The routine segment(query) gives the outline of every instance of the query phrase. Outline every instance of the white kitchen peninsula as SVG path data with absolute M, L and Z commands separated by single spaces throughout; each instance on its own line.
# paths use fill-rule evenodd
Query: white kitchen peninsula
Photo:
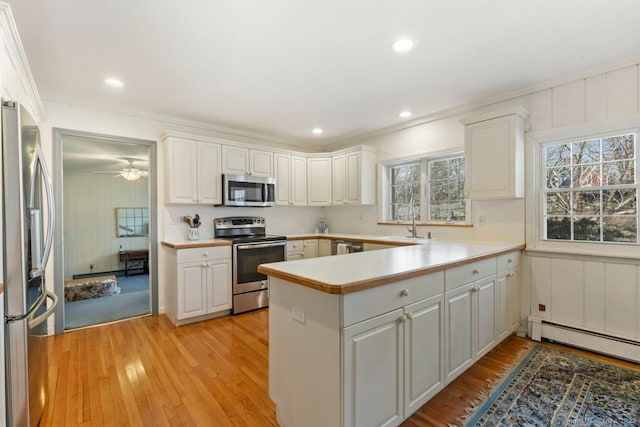
M 277 408 L 277 420 L 283 426 L 347 426 L 398 425 L 497 343 L 505 336 L 503 328 L 499 328 L 500 314 L 506 310 L 500 304 L 518 303 L 514 298 L 501 296 L 497 280 L 498 267 L 518 269 L 522 244 L 451 242 L 433 240 L 420 245 L 262 265 L 258 270 L 270 277 L 269 342 L 269 393 Z M 510 333 L 519 325 L 513 323 Z

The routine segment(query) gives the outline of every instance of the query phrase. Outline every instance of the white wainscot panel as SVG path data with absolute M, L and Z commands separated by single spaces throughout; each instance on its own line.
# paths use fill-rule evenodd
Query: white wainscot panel
M 586 121 L 588 122 L 598 120 L 605 119 L 607 115 L 607 83 L 605 74 L 599 74 L 599 75 L 592 77 L 586 79 Z
M 557 127 L 584 123 L 585 119 L 585 80 L 578 80 L 553 88 L 553 126 Z
M 530 311 L 532 315 L 537 316 L 543 319 L 550 319 L 551 311 L 551 259 L 543 257 L 530 257 L 530 268 L 531 306 Z M 541 306 L 544 306 L 544 310 L 540 310 Z
M 530 97 L 530 115 L 529 119 L 531 130 L 537 130 L 549 129 L 553 127 L 552 115 L 552 90 L 549 89 L 544 90 L 532 93 Z
M 627 116 L 638 112 L 638 65 L 628 67 L 607 73 L 607 113 L 608 119 Z
M 638 338 L 637 324 L 638 308 L 638 286 L 637 273 L 638 267 L 631 265 L 607 263 L 605 267 L 605 332 L 629 338 Z
M 552 314 L 551 319 L 556 322 L 566 323 L 578 326 L 582 326 L 584 322 L 584 293 L 583 262 L 576 260 L 556 259 L 552 259 L 551 266 L 552 270 L 551 279 L 551 286 Z
M 589 329 L 601 331 L 605 329 L 605 306 L 603 303 L 605 300 L 605 262 L 596 262 L 586 261 L 584 265 L 585 288 L 584 293 L 584 309 L 585 313 L 584 326 Z

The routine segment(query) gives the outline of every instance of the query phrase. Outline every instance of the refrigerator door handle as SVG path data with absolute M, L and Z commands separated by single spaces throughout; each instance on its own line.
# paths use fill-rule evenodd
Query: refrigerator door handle
M 57 305 L 59 300 L 57 295 L 52 292 L 48 291 L 45 295 L 45 299 L 48 298 L 53 301 L 52 305 L 48 308 L 46 312 L 33 319 L 28 322 L 29 329 L 32 329 L 39 325 L 49 318 L 54 312 L 55 308 Z
M 30 273 L 31 277 L 34 278 L 43 275 L 51 250 L 54 230 L 55 210 L 53 188 L 47 166 L 44 160 L 44 156 L 40 146 L 38 146 L 36 156 L 36 162 L 39 164 L 42 171 L 42 179 L 44 184 L 47 201 L 47 220 L 48 228 L 43 251 L 40 259 L 35 267 Z M 34 168 L 34 179 L 32 179 L 32 185 L 30 197 L 32 207 L 35 197 L 34 192 L 36 173 L 36 168 Z
M 15 315 L 11 315 L 9 314 L 5 315 L 5 322 L 11 322 L 20 321 L 30 317 L 39 309 L 46 300 L 48 294 L 42 293 L 36 302 L 25 314 Z

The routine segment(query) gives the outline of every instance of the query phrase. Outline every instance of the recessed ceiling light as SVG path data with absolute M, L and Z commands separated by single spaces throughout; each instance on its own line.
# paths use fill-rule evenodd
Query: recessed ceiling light
M 312 131 L 313 134 L 318 135 L 322 134 L 323 132 L 324 131 L 320 128 L 314 128 Z
M 401 112 L 397 115 L 401 118 L 407 118 L 412 116 L 412 112 L 407 110 Z
M 412 50 L 415 45 L 414 41 L 410 39 L 406 38 L 402 38 L 397 40 L 392 44 L 392 49 L 396 52 L 400 53 L 407 52 L 411 50 Z
M 122 81 L 114 78 L 108 78 L 104 80 L 104 83 L 108 86 L 112 88 L 122 88 L 124 85 Z

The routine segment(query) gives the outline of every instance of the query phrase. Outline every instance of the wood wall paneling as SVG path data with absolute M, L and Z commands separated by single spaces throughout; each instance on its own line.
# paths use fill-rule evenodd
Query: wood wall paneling
M 637 295 L 638 291 L 637 282 L 637 273 L 638 267 L 633 265 L 607 263 L 605 267 L 605 331 L 616 335 L 620 335 L 630 338 L 638 338 L 638 331 L 636 330 L 637 322 L 637 313 L 639 308 L 637 304 Z
M 553 105 L 553 127 L 559 127 L 573 125 L 580 123 L 584 123 L 585 119 L 585 80 L 578 80 L 553 88 L 553 97 L 552 101 Z
M 549 129 L 553 127 L 552 112 L 552 89 L 547 89 L 541 91 L 535 92 L 530 95 L 530 113 L 529 122 L 532 130 L 540 130 Z
M 553 301 L 551 313 L 552 313 L 551 320 L 578 326 L 582 326 L 584 322 L 584 287 L 583 262 L 578 260 L 571 260 L 554 258 L 551 262 L 551 300 Z
M 584 318 L 584 327 L 593 330 L 605 330 L 605 306 L 603 302 L 605 301 L 605 263 L 601 262 L 588 261 L 584 263 Z
M 551 314 L 552 303 L 551 294 L 551 258 L 541 257 L 530 257 L 531 270 L 530 268 L 531 304 L 530 313 L 543 319 L 551 320 Z M 539 311 L 539 304 L 545 305 L 545 311 Z
M 586 109 L 585 113 L 587 122 L 598 120 L 606 119 L 607 115 L 607 89 L 606 74 L 600 74 L 586 79 Z
M 118 251 L 122 244 L 123 250 L 148 248 L 148 237 L 137 237 L 117 238 L 116 233 L 115 207 L 148 207 L 148 180 L 143 178 L 136 181 L 127 181 L 122 178 L 109 175 L 96 175 L 90 174 L 76 175 L 64 174 L 64 266 L 65 280 L 71 278 L 75 274 L 85 274 L 93 272 L 115 271 L 119 269 Z
M 606 73 L 607 89 L 607 112 L 608 118 L 624 117 L 638 112 L 638 65 L 632 66 Z

